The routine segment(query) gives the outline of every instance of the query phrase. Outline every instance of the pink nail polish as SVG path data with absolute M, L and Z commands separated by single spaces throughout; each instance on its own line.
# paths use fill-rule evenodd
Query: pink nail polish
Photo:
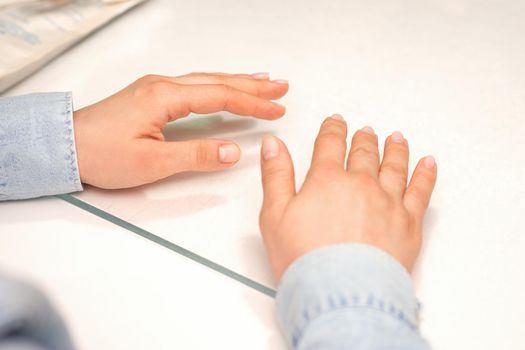
M 335 114 L 330 117 L 333 119 L 335 119 L 340 121 L 344 121 L 346 120 L 342 117 L 343 116 L 339 114 Z
M 278 79 L 274 80 L 272 80 L 273 83 L 282 84 L 289 84 L 288 80 Z
M 279 144 L 275 137 L 271 136 L 272 135 L 268 135 L 263 138 L 262 145 L 262 155 L 264 160 L 269 160 L 278 156 L 279 154 Z
M 371 135 L 375 135 L 375 132 L 373 128 L 369 126 L 366 126 L 361 129 L 361 130 Z
M 423 161 L 426 168 L 431 169 L 433 169 L 435 166 L 436 162 L 434 157 L 430 155 L 430 156 L 425 157 L 424 161 Z
M 396 131 L 392 133 L 391 137 L 391 141 L 395 143 L 404 143 L 404 138 L 401 132 L 397 131 Z

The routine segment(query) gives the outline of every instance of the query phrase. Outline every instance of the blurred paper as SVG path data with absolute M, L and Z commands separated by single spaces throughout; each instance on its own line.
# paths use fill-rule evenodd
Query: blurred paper
M 71 0 L 23 1 L 14 4 L 10 1 L 0 0 L 0 93 L 31 74 L 53 58 L 98 28 L 145 0 L 111 1 L 75 1 Z

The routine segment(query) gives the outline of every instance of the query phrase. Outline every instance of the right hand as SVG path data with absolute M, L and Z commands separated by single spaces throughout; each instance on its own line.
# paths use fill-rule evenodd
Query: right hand
M 268 136 L 262 141 L 261 160 L 264 199 L 260 217 L 260 226 L 276 281 L 279 281 L 286 268 L 296 259 L 313 250 L 324 246 L 343 243 L 362 243 L 377 247 L 397 259 L 410 272 L 421 248 L 422 222 L 436 181 L 437 167 L 432 156 L 420 160 L 408 185 L 408 143 L 399 132 L 394 132 L 385 142 L 384 156 L 380 164 L 377 136 L 369 126 L 355 132 L 345 168 L 347 127 L 342 117 L 336 115 L 325 120 L 315 143 L 311 167 L 301 190 L 296 194 L 292 161 L 284 143 L 273 136 Z

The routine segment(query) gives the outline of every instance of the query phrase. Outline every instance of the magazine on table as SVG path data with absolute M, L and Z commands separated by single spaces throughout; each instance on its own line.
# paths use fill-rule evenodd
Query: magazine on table
M 68 48 L 92 32 L 145 0 L 0 0 L 0 93 L 6 90 L 38 69 Z

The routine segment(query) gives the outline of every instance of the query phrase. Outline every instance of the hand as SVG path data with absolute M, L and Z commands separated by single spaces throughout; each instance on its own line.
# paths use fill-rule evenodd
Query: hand
M 232 166 L 240 159 L 240 148 L 231 141 L 215 139 L 178 142 L 165 142 L 162 132 L 167 123 L 186 116 L 191 113 L 212 113 L 225 110 L 239 115 L 268 119 L 280 118 L 285 112 L 284 107 L 269 100 L 281 98 L 288 91 L 288 84 L 284 81 L 270 81 L 267 74 L 239 75 L 196 73 L 178 77 L 147 76 L 140 79 L 116 94 L 100 102 L 82 109 L 74 113 L 74 125 L 80 176 L 83 183 L 107 189 L 132 187 L 152 182 L 183 171 L 210 171 L 221 170 Z
M 260 225 L 274 275 L 278 282 L 288 266 L 297 258 L 317 248 L 340 243 L 362 243 L 374 246 L 393 256 L 410 272 L 420 250 L 423 218 L 436 180 L 437 168 L 433 157 L 429 156 L 420 160 L 407 187 L 408 160 L 408 143 L 398 131 L 386 139 L 383 159 L 380 165 L 377 137 L 369 126 L 354 133 L 345 170 L 347 125 L 340 115 L 325 119 L 315 143 L 311 168 L 299 193 L 295 192 L 293 164 L 285 144 L 273 136 L 267 136 L 263 141 L 261 159 L 264 199 L 260 217 Z

